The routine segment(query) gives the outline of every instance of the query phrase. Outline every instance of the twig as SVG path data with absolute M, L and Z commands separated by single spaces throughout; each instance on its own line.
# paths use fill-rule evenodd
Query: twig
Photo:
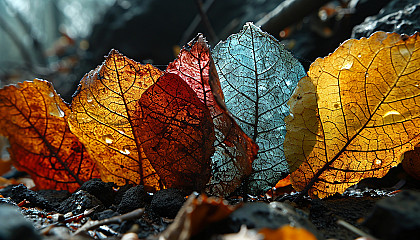
M 103 220 L 89 221 L 86 223 L 75 232 L 74 235 L 77 235 L 83 232 L 94 229 L 100 226 L 105 225 L 116 223 L 120 223 L 126 220 L 129 220 L 138 218 L 142 216 L 144 212 L 144 208 L 140 208 L 135 210 L 128 213 L 122 215 L 116 216 L 106 219 Z
M 47 61 L 43 53 L 44 51 L 42 44 L 38 37 L 34 34 L 32 28 L 28 22 L 27 22 L 22 14 L 6 1 L 4 3 L 8 9 L 13 12 L 14 15 L 17 21 L 21 26 L 24 31 L 26 32 L 27 36 L 30 36 L 33 50 L 34 50 L 35 54 L 41 65 L 46 66 L 47 62 Z M 51 3 L 54 4 L 54 2 Z
M 191 22 L 190 24 L 183 34 L 179 43 L 180 43 L 180 46 L 182 46 L 186 44 L 192 37 L 193 34 L 196 29 L 200 23 L 201 21 L 201 17 L 199 13 L 198 13 Z M 207 0 L 203 5 L 203 9 L 204 13 L 208 13 L 207 12 L 214 2 L 216 0 Z
M 338 219 L 337 224 L 340 225 L 354 233 L 362 237 L 369 238 L 367 239 L 374 240 L 379 240 L 374 237 L 366 233 L 359 229 L 347 222 L 343 220 L 339 220 Z
M 278 36 L 279 32 L 290 25 L 299 21 L 312 12 L 322 6 L 329 2 L 331 0 L 286 0 L 281 3 L 273 10 L 256 23 L 257 26 L 261 26 L 262 29 L 275 36 Z
M 211 43 L 215 43 L 218 39 L 216 34 L 212 26 L 211 25 L 207 15 L 203 8 L 203 4 L 201 0 L 197 0 L 194 2 L 196 2 L 202 21 L 207 30 L 209 34 L 209 38 Z
M 33 65 L 34 65 L 30 55 L 29 54 L 23 43 L 18 36 L 3 18 L 0 15 L 0 29 L 1 27 L 8 36 L 9 36 L 12 41 L 16 46 L 23 60 L 29 69 L 33 69 Z

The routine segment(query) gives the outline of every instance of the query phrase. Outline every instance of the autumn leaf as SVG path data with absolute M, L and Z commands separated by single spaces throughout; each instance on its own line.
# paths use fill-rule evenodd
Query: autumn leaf
M 132 184 L 140 184 L 159 189 L 159 177 L 141 148 L 138 133 L 133 129 L 134 125 L 133 119 L 138 101 L 145 90 L 157 81 L 163 72 L 148 64 L 144 65 L 127 58 L 115 50 L 111 50 L 104 63 L 96 69 L 85 75 L 81 81 L 78 89 L 72 100 L 71 108 L 72 112 L 69 118 L 70 129 L 81 141 L 97 164 L 103 181 L 115 183 L 119 185 Z
M 280 188 L 285 187 L 291 185 L 290 179 L 290 175 L 287 175 L 287 176 L 276 183 L 275 188 Z
M 240 204 L 233 206 L 229 205 L 226 201 L 221 198 L 213 197 L 208 197 L 202 194 L 198 196 L 191 194 L 178 213 L 173 223 L 161 234 L 159 239 L 172 239 L 187 240 L 197 234 L 207 226 L 211 224 L 222 220 L 226 218 L 241 205 Z
M 175 61 L 169 64 L 166 70 L 167 72 L 176 74 L 182 78 L 194 91 L 198 97 L 209 109 L 214 124 L 216 141 L 214 142 L 215 152 L 212 161 L 212 176 L 209 185 L 209 190 L 212 194 L 219 195 L 227 195 L 236 189 L 241 183 L 243 179 L 251 173 L 251 164 L 257 153 L 258 147 L 241 129 L 230 115 L 224 104 L 224 99 L 217 73 L 215 70 L 208 45 L 202 35 L 199 35 L 184 47 Z
M 227 40 L 218 44 L 212 52 L 215 63 L 225 97 L 226 105 L 246 134 L 252 138 L 260 147 L 257 158 L 253 163 L 253 172 L 248 181 L 250 192 L 256 194 L 266 191 L 289 173 L 288 165 L 284 158 L 283 143 L 286 132 L 284 117 L 288 115 L 288 107 L 286 103 L 292 94 L 297 83 L 305 74 L 304 68 L 277 40 L 251 23 L 247 23 L 239 33 L 231 35 Z
M 9 151 L 14 165 L 20 170 L 30 174 L 38 189 L 50 189 L 74 191 L 84 182 L 92 178 L 99 177 L 99 173 L 82 145 L 70 131 L 65 118 L 70 114 L 70 110 L 55 91 L 50 82 L 36 79 L 31 82 L 25 82 L 4 87 L 0 91 L 0 134 L 8 137 L 10 145 Z
M 168 188 L 174 188 L 199 191 L 203 189 L 208 182 L 211 174 L 210 159 L 214 151 L 213 143 L 215 139 L 213 122 L 212 121 L 209 110 L 200 100 L 188 84 L 177 75 L 170 73 L 165 73 L 158 81 L 146 90 L 142 95 L 139 101 L 139 106 L 136 111 L 133 118 L 135 135 L 138 136 L 146 156 L 164 184 Z
M 303 78 L 290 101 L 291 115 L 287 117 L 287 134 L 285 143 L 288 162 L 295 171 L 291 175 L 292 186 L 298 191 L 309 192 L 309 196 L 321 198 L 344 192 L 347 188 L 365 178 L 384 176 L 390 168 L 399 164 L 403 153 L 414 148 L 420 141 L 420 122 L 419 113 L 420 89 L 417 84 L 420 78 L 419 55 L 420 37 L 418 33 L 410 37 L 391 33 L 377 32 L 367 39 L 363 38 L 359 40 L 352 39 L 345 42 L 331 55 L 323 59 L 318 59 L 311 65 L 308 78 Z

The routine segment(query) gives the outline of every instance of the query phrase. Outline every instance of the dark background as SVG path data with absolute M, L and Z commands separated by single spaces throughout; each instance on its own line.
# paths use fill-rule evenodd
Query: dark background
M 206 36 L 211 46 L 230 35 L 239 31 L 245 22 L 252 21 L 280 40 L 307 69 L 316 58 L 328 55 L 344 41 L 352 37 L 367 37 L 374 32 L 380 30 L 409 34 L 419 30 L 420 4 L 413 0 L 346 0 L 336 1 L 314 0 L 184 0 L 31 0 L 0 0 L 0 86 L 34 78 L 42 78 L 52 82 L 57 90 L 67 102 L 71 102 L 71 97 L 83 75 L 101 64 L 108 52 L 114 48 L 131 58 L 142 63 L 151 63 L 164 70 L 168 63 L 174 60 L 180 48 L 200 32 Z M 280 12 L 274 17 L 267 15 L 279 6 Z

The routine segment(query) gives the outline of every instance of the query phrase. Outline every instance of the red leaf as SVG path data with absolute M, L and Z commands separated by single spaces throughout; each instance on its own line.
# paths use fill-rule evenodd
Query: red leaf
M 171 187 L 189 190 L 202 190 L 209 180 L 211 172 L 210 163 L 210 158 L 214 151 L 213 143 L 215 138 L 214 135 L 214 128 L 209 110 L 197 97 L 193 90 L 177 75 L 171 73 L 167 73 L 158 79 L 158 81 L 144 92 L 138 102 L 139 106 L 137 109 L 133 119 L 135 127 L 134 128 L 138 133 L 139 139 L 146 155 L 152 165 L 167 188 Z
M 210 109 L 210 113 L 214 123 L 216 136 L 215 147 L 215 153 L 212 160 L 213 173 L 209 187 L 209 191 L 217 195 L 226 195 L 235 190 L 245 177 L 249 175 L 252 169 L 251 165 L 256 156 L 259 147 L 245 134 L 230 115 L 225 106 L 218 76 L 211 58 L 209 48 L 205 40 L 202 35 L 199 35 L 184 47 L 175 61 L 170 63 L 166 71 L 170 73 L 174 73 L 180 76 L 195 92 L 200 100 Z

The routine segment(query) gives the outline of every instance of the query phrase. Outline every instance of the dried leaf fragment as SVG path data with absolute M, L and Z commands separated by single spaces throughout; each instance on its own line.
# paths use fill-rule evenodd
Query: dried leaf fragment
M 258 146 L 246 135 L 235 121 L 230 115 L 224 103 L 224 97 L 220 87 L 220 82 L 211 57 L 209 47 L 202 35 L 199 35 L 189 43 L 181 51 L 177 59 L 168 65 L 167 72 L 176 74 L 182 78 L 194 91 L 198 97 L 209 109 L 214 124 L 216 140 L 214 143 L 215 152 L 212 161 L 212 175 L 208 189 L 212 194 L 222 196 L 227 195 L 236 189 L 240 184 L 244 178 L 250 174 L 252 169 L 251 165 L 257 154 Z
M 298 169 L 290 175 L 294 188 L 298 191 L 309 192 L 309 196 L 321 198 L 344 192 L 347 188 L 365 178 L 384 176 L 390 168 L 399 164 L 403 153 L 414 148 L 420 141 L 420 105 L 420 90 L 418 83 L 420 76 L 420 37 L 418 33 L 410 37 L 400 35 L 393 33 L 377 32 L 367 39 L 363 38 L 359 40 L 351 39 L 342 44 L 334 53 L 323 59 L 318 59 L 311 65 L 308 78 L 303 79 L 306 83 L 296 90 L 288 104 L 297 106 L 302 105 L 302 101 L 308 101 L 307 107 L 311 111 L 292 111 L 287 120 L 288 125 L 287 142 L 295 143 L 288 148 L 288 161 L 291 166 Z M 298 134 L 297 129 L 304 129 L 309 126 L 304 132 Z M 304 88 L 310 89 L 308 93 Z M 303 144 L 298 142 L 303 139 Z
M 65 118 L 70 114 L 70 110 L 55 91 L 50 82 L 36 79 L 31 82 L 25 82 L 4 87 L 0 91 L 0 134 L 8 137 L 10 145 L 9 151 L 13 162 L 19 170 L 29 172 L 38 189 L 50 189 L 74 191 L 84 182 L 92 178 L 100 177 L 94 163 L 89 157 L 82 144 L 70 131 Z
M 178 213 L 173 223 L 160 235 L 160 239 L 169 239 L 187 240 L 197 234 L 207 226 L 212 223 L 220 221 L 227 217 L 235 210 L 239 207 L 239 205 L 235 206 L 228 205 L 226 201 L 220 198 L 212 197 L 208 197 L 205 195 L 196 196 L 195 194 L 191 194 Z
M 134 131 L 136 131 L 146 156 L 164 184 L 168 188 L 175 188 L 193 191 L 194 190 L 198 191 L 202 190 L 209 181 L 211 172 L 210 159 L 214 151 L 213 143 L 215 139 L 213 122 L 212 121 L 209 110 L 200 100 L 188 84 L 177 75 L 170 73 L 166 73 L 158 79 L 159 80 L 144 92 L 138 102 L 139 104 L 133 118 L 134 124 Z
M 420 146 L 418 145 L 412 150 L 408 151 L 404 153 L 402 163 L 403 169 L 412 177 L 418 180 L 420 180 Z
M 251 23 L 246 23 L 240 33 L 229 36 L 226 41 L 217 44 L 212 53 L 225 97 L 226 106 L 244 131 L 250 138 L 260 146 L 257 158 L 253 163 L 253 172 L 248 181 L 249 191 L 253 194 L 259 194 L 268 190 L 289 173 L 288 165 L 284 158 L 283 143 L 286 132 L 284 118 L 289 112 L 287 102 L 300 79 L 306 75 L 303 66 L 277 40 Z
M 69 118 L 69 124 L 72 131 L 86 147 L 89 153 L 97 164 L 103 181 L 113 182 L 119 185 L 124 185 L 128 183 L 145 185 L 156 189 L 160 189 L 159 178 L 142 150 L 137 134 L 133 129 L 134 125 L 133 120 L 138 100 L 144 91 L 153 84 L 162 75 L 161 71 L 150 65 L 143 65 L 124 56 L 115 50 L 111 50 L 104 63 L 96 69 L 85 75 L 81 81 L 78 90 L 73 98 L 71 108 L 72 112 Z

